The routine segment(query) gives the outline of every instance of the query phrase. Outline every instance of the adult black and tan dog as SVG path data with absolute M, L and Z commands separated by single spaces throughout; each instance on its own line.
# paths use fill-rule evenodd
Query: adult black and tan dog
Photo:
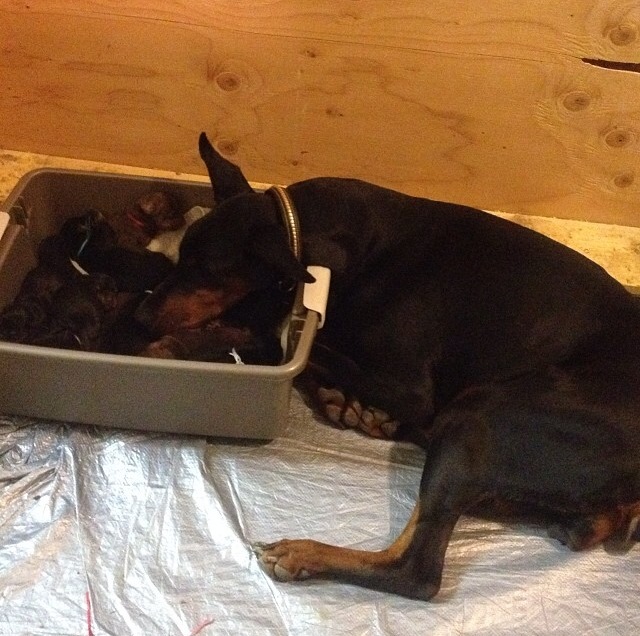
M 374 553 L 336 547 L 309 540 L 285 540 L 258 547 L 259 558 L 269 573 L 281 580 L 328 578 L 427 600 L 439 591 L 445 551 L 457 519 L 481 504 L 499 504 L 516 513 L 542 513 L 552 521 L 551 534 L 577 550 L 617 537 L 629 543 L 637 538 L 636 524 L 640 515 L 640 303 L 595 264 L 571 250 L 528 229 L 467 207 L 411 197 L 357 180 L 318 177 L 290 185 L 287 190 L 300 218 L 303 264 L 326 265 L 333 273 L 326 323 L 317 340 L 318 384 L 334 380 L 351 412 L 343 420 L 371 420 L 371 413 L 385 412 L 374 431 L 421 444 L 427 454 L 418 503 L 405 530 L 389 548 Z M 258 321 L 260 328 L 272 328 L 286 310 L 290 281 L 308 281 L 309 275 L 292 254 L 274 195 L 254 192 L 239 169 L 219 155 L 202 134 L 199 148 L 212 180 L 218 211 L 193 225 L 184 238 L 176 271 L 145 302 L 138 316 L 160 333 L 205 323 L 220 315 Z

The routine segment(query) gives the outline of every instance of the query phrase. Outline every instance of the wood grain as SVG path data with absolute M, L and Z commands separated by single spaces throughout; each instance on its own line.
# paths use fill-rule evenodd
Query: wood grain
M 563 52 L 577 56 L 629 61 L 630 55 L 640 62 L 640 44 L 637 27 L 640 11 L 638 4 L 628 0 L 587 1 L 583 0 L 537 0 L 533 2 L 508 2 L 504 0 L 483 0 L 481 7 L 464 0 L 405 0 L 401 2 L 386 2 L 374 0 L 264 0 L 251 2 L 234 0 L 162 0 L 157 2 L 108 0 L 39 0 L 37 12 L 101 16 L 119 16 L 189 25 L 201 25 L 243 33 L 281 36 L 441 52 L 514 57 L 537 60 Z M 20 0 L 5 0 L 6 7 L 17 11 L 25 11 L 25 3 Z
M 464 0 L 390 3 L 377 0 L 263 0 L 256 2 L 198 0 L 119 3 L 115 0 L 43 0 L 30 4 L 7 0 L 0 6 L 0 147 L 187 172 L 203 172 L 195 150 L 198 132 L 206 129 L 220 150 L 242 165 L 251 180 L 284 183 L 322 174 L 359 177 L 414 194 L 508 212 L 640 225 L 640 137 L 639 74 L 602 68 L 583 59 L 640 63 L 640 3 L 621 0 L 516 3 L 505 0 L 487 0 L 480 11 Z

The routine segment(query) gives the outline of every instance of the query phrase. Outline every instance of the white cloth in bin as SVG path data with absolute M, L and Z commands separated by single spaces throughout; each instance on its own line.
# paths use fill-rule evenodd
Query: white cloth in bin
M 267 443 L 232 441 L 210 443 L 204 438 L 128 432 L 0 417 L 0 634 L 8 636 L 211 636 L 468 635 L 628 635 L 640 633 L 640 550 L 637 546 L 626 555 L 607 555 L 601 547 L 578 555 L 547 538 L 543 528 L 464 519 L 457 525 L 447 554 L 443 588 L 436 600 L 424 603 L 333 582 L 275 583 L 261 571 L 249 546 L 253 542 L 305 536 L 357 548 L 381 549 L 397 535 L 412 512 L 421 473 L 422 453 L 413 447 L 365 438 L 351 431 L 338 431 L 316 420 L 294 391 L 288 425 L 282 437 Z

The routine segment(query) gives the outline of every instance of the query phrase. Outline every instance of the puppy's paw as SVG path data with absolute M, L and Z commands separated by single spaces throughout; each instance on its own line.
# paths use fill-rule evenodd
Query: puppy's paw
M 319 553 L 314 547 L 320 545 L 316 542 L 308 540 L 289 540 L 285 539 L 271 544 L 258 543 L 253 545 L 253 549 L 263 570 L 275 580 L 288 582 L 308 579 L 320 573 L 323 569 L 319 559 Z

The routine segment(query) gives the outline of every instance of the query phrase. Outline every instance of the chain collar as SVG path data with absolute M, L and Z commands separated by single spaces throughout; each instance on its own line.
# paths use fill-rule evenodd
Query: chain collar
M 290 247 L 297 260 L 301 260 L 301 240 L 299 220 L 294 204 L 290 196 L 285 187 L 275 185 L 269 188 L 267 192 L 273 195 L 277 202 L 287 233 Z

